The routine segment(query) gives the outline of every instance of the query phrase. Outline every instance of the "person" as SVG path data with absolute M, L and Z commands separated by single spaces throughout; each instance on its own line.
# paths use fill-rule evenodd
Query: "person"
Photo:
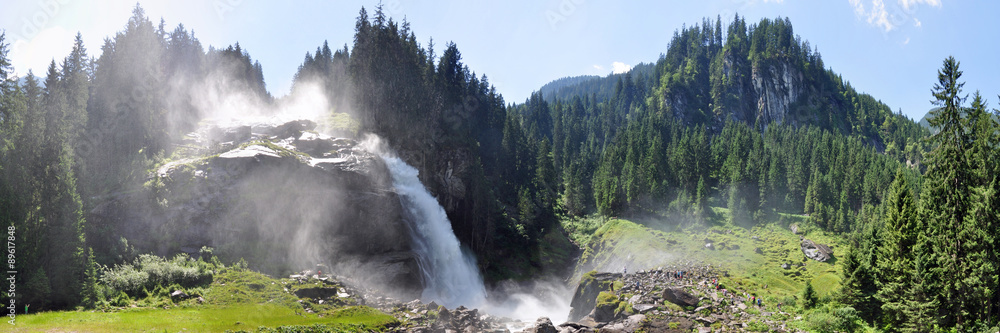
M 28 314 L 28 312 L 30 304 L 26 304 L 25 307 L 25 314 Z

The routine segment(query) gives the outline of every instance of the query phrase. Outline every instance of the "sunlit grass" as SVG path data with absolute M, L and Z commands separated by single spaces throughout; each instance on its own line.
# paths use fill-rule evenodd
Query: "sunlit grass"
M 688 261 L 712 265 L 729 276 L 720 278 L 724 285 L 748 291 L 763 298 L 766 306 L 772 306 L 786 299 L 799 296 L 807 282 L 811 282 L 819 297 L 836 295 L 841 278 L 842 269 L 837 259 L 847 248 L 846 240 L 839 236 L 821 231 L 809 224 L 807 215 L 777 214 L 774 220 L 748 228 L 734 225 L 728 222 L 728 208 L 712 207 L 714 218 L 701 226 L 674 226 L 668 221 L 653 221 L 643 220 L 641 224 L 625 220 L 613 219 L 602 225 L 593 235 L 577 269 L 576 275 L 595 267 L 599 270 L 620 272 L 627 264 L 629 271 L 654 268 Z M 800 236 L 792 233 L 787 226 L 797 223 L 805 233 L 804 237 L 833 247 L 835 257 L 827 262 L 820 262 L 805 258 L 800 248 Z M 781 268 L 783 262 L 791 265 L 789 269 Z M 706 243 L 712 243 L 714 249 L 705 248 Z
M 163 309 L 143 309 L 108 313 L 67 311 L 43 313 L 18 317 L 14 332 L 61 331 L 104 332 L 176 332 L 180 331 L 195 332 L 219 332 L 229 330 L 254 330 L 260 327 L 273 327 L 289 325 L 303 325 L 324 324 L 350 330 L 361 325 L 373 328 L 394 324 L 396 320 L 392 317 L 369 308 L 349 308 L 323 316 L 316 314 L 309 314 L 276 304 L 244 304 L 229 306 L 215 306 Z
M 136 301 L 134 305 L 158 304 L 167 307 L 112 308 L 107 310 L 46 312 L 35 314 L 18 316 L 13 332 L 35 332 L 39 331 L 66 332 L 219 332 L 229 330 L 237 331 L 241 330 L 254 331 L 261 327 L 270 328 L 293 325 L 325 325 L 322 330 L 349 331 L 376 331 L 399 324 L 395 318 L 372 308 L 361 306 L 336 306 L 329 302 L 323 305 L 313 304 L 306 299 L 316 313 L 308 313 L 293 294 L 298 289 L 320 287 L 340 287 L 317 282 L 299 284 L 286 280 L 277 279 L 253 271 L 237 269 L 228 269 L 217 274 L 204 296 L 205 304 L 199 304 L 192 299 L 173 304 L 169 299 L 157 299 L 153 296 Z

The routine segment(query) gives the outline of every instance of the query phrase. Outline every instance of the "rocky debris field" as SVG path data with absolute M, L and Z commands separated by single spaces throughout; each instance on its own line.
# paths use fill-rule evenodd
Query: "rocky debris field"
M 307 282 L 319 279 L 328 284 L 338 286 L 329 290 L 299 289 L 296 296 L 312 298 L 311 303 L 336 301 L 372 307 L 394 316 L 404 324 L 396 328 L 398 332 L 517 332 L 540 333 L 617 332 L 751 332 L 758 331 L 781 332 L 800 332 L 784 325 L 793 315 L 777 309 L 777 304 L 758 304 L 758 294 L 720 284 L 718 278 L 727 276 L 727 272 L 708 265 L 685 263 L 636 272 L 606 273 L 586 273 L 573 300 L 574 308 L 569 322 L 553 322 L 551 318 L 540 317 L 534 323 L 494 316 L 479 310 L 462 306 L 450 309 L 432 302 L 427 303 L 417 300 L 406 302 L 386 296 L 381 290 L 359 287 L 352 278 L 310 275 L 294 275 L 294 279 Z
M 690 332 L 694 330 L 701 332 L 725 331 L 729 332 L 758 331 L 795 332 L 783 323 L 791 317 L 788 313 L 777 310 L 775 305 L 759 304 L 755 294 L 723 285 L 718 282 L 719 276 L 727 276 L 727 272 L 718 270 L 710 265 L 686 263 L 631 273 L 595 273 L 585 275 L 573 301 L 574 308 L 570 318 L 575 321 L 555 326 L 557 332 L 635 332 L 640 330 L 650 332 Z M 600 289 L 593 302 L 587 302 L 594 293 L 594 285 Z M 573 317 L 589 309 L 588 313 L 580 319 Z M 594 304 L 593 308 L 578 309 L 588 304 Z

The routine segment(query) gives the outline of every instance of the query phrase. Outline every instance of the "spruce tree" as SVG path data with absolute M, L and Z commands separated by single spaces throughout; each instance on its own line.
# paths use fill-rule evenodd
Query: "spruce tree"
M 888 327 L 900 327 L 907 319 L 904 312 L 907 289 L 912 286 L 911 275 L 914 268 L 913 259 L 913 253 L 917 238 L 917 202 L 913 195 L 910 183 L 906 174 L 901 168 L 897 172 L 884 205 L 884 221 L 882 242 L 878 249 L 879 258 L 877 262 L 878 282 L 878 289 L 877 297 L 882 304 L 881 309 L 884 314 L 883 321 Z

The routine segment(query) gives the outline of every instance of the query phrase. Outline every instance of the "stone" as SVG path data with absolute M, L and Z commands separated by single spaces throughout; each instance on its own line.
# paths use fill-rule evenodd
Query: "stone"
M 709 250 L 714 250 L 714 247 L 712 243 L 706 243 L 704 247 Z
M 671 287 L 664 290 L 662 294 L 663 299 L 672 303 L 682 306 L 688 306 L 693 307 L 697 306 L 699 301 L 698 298 L 691 294 L 678 287 Z
M 600 304 L 595 307 L 593 313 L 594 313 L 593 317 L 595 321 L 600 322 L 608 322 L 613 321 L 616 317 L 617 303 L 608 303 L 604 304 Z
M 175 290 L 170 294 L 171 298 L 174 298 L 185 299 L 189 297 L 190 296 L 183 291 L 181 290 Z
M 571 307 L 571 311 L 569 317 L 569 321 L 579 321 L 595 309 L 597 296 L 603 291 L 608 291 L 612 284 L 615 280 L 623 276 L 618 273 L 596 273 L 592 275 L 585 275 L 581 280 L 570 303 Z
M 655 309 L 656 309 L 656 305 L 652 304 L 633 304 L 633 309 L 639 313 L 645 314 Z
M 783 263 L 781 266 L 782 269 L 789 269 L 791 266 L 787 263 Z
M 297 290 L 293 293 L 298 297 L 303 298 L 322 299 L 337 296 L 340 290 L 337 288 L 315 287 L 317 288 L 305 288 Z
M 799 234 L 799 228 L 798 224 L 791 224 L 789 227 L 792 233 L 795 234 Z
M 812 241 L 808 239 L 803 239 L 800 245 L 803 252 L 808 258 L 822 262 L 829 260 L 833 255 L 833 250 L 828 246 L 823 244 L 819 244 Z
M 552 323 L 550 319 L 546 317 L 541 317 L 536 320 L 533 327 L 527 330 L 528 332 L 533 333 L 557 333 L 558 331 Z

